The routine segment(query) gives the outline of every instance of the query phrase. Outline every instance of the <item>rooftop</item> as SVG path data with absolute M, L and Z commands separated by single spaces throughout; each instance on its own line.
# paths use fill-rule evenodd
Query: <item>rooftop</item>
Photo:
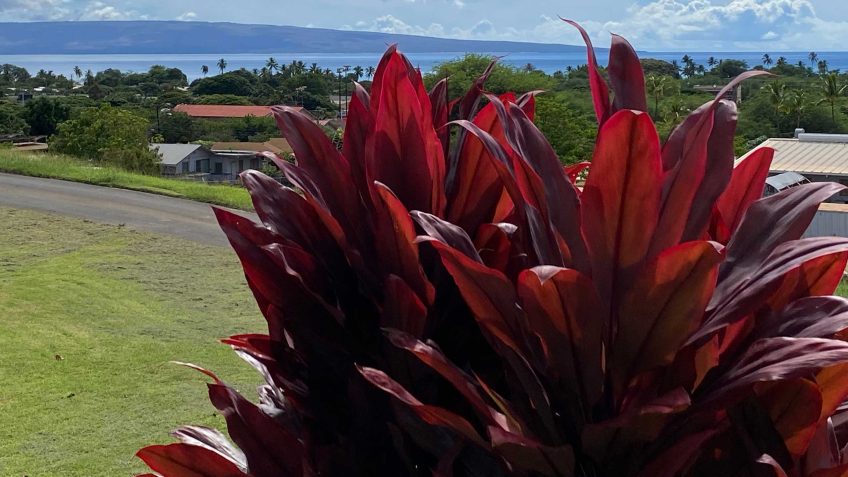
M 162 159 L 161 163 L 165 165 L 177 165 L 187 157 L 203 146 L 196 144 L 175 144 L 155 143 L 149 145 L 149 148 L 158 152 Z
M 794 172 L 809 175 L 848 176 L 848 135 L 799 133 L 797 138 L 786 139 L 780 138 L 768 139 L 756 148 L 769 147 L 775 149 L 775 155 L 770 172 Z
M 291 147 L 287 141 L 283 138 L 272 138 L 268 141 L 264 142 L 221 142 L 213 144 L 212 151 L 216 153 L 229 153 L 238 154 L 267 152 L 272 152 L 276 154 L 290 154 L 293 152 Z
M 243 118 L 248 116 L 261 117 L 268 117 L 272 115 L 272 106 L 251 106 L 229 105 L 207 105 L 185 104 L 180 104 L 173 108 L 173 111 L 184 113 L 192 117 L 203 118 Z M 304 109 L 300 107 L 291 107 L 299 111 Z

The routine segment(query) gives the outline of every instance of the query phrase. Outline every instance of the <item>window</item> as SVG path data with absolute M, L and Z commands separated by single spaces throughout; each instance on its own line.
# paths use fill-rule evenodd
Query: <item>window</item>
M 223 174 L 223 163 L 221 162 L 216 162 L 215 165 L 214 173 L 217 174 Z
M 244 161 L 243 159 L 239 159 L 238 164 L 238 172 L 240 172 L 244 171 Z

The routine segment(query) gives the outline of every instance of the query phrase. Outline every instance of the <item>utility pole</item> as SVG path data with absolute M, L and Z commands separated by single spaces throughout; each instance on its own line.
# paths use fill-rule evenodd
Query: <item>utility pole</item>
M 347 93 L 347 83 L 346 81 L 344 85 L 345 101 L 345 108 L 344 110 L 345 116 L 347 115 L 349 106 L 349 101 Z M 350 71 L 351 67 L 350 65 L 344 65 L 343 69 L 346 74 Z M 340 119 L 342 119 L 341 116 Z
M 342 68 L 338 68 L 337 70 L 339 82 L 338 80 L 338 86 L 337 90 L 338 94 L 338 116 L 340 120 L 342 117 L 342 101 L 341 96 L 342 76 Z

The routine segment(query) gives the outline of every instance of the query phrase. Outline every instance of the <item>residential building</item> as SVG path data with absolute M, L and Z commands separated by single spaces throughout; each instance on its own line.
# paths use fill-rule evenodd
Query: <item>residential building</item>
M 836 134 L 811 134 L 798 130 L 794 138 L 774 138 L 766 140 L 757 148 L 768 147 L 775 149 L 775 154 L 770 171 L 771 176 L 789 172 L 793 172 L 801 175 L 813 182 L 837 182 L 848 186 L 848 135 Z M 848 193 L 843 192 L 828 201 L 834 203 L 848 203 Z
M 211 169 L 211 164 L 215 155 L 209 149 L 197 144 L 168 144 L 158 143 L 149 145 L 151 150 L 156 151 L 161 158 L 163 175 L 182 175 L 196 173 L 209 173 Z
M 726 92 L 723 98 L 724 99 L 740 104 L 742 103 L 742 86 L 740 84 Z M 724 85 L 697 85 L 692 88 L 697 91 L 714 95 L 718 95 L 724 87 Z
M 261 169 L 264 160 L 261 152 L 271 152 L 283 157 L 293 154 L 291 147 L 284 138 L 273 138 L 265 142 L 222 142 L 213 144 L 212 151 L 215 155 L 210 173 L 218 175 L 228 175 L 234 177 L 244 170 L 251 169 Z

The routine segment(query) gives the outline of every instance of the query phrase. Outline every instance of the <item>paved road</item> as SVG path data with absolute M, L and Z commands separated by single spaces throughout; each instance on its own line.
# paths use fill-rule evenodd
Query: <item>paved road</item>
M 88 219 L 96 222 L 125 225 L 133 229 L 174 235 L 204 244 L 227 246 L 226 238 L 220 230 L 209 205 L 201 203 L 152 194 L 64 181 L 4 174 L 0 174 L 0 206 L 44 211 Z

